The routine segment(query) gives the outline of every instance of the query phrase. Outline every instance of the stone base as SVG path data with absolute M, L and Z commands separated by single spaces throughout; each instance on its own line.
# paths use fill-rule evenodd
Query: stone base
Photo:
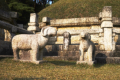
M 36 26 L 30 26 L 26 29 L 29 31 L 40 31 L 40 29 Z
M 36 61 L 24 60 L 17 60 L 15 61 L 27 62 L 34 63 L 35 64 L 39 64 L 47 61 L 42 60 Z
M 92 65 L 96 62 L 94 61 L 78 61 L 75 63 L 80 64 L 85 64 Z

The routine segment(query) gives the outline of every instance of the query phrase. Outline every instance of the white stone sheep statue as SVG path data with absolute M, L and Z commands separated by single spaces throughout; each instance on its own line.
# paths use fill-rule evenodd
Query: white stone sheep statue
M 77 64 L 86 63 L 90 65 L 94 64 L 94 58 L 95 60 L 94 53 L 95 49 L 94 44 L 90 39 L 92 38 L 90 37 L 89 33 L 81 32 L 80 37 L 80 44 L 79 48 L 80 52 L 80 58 L 78 62 L 77 60 Z
M 27 34 L 15 35 L 17 36 L 13 37 L 12 42 L 12 47 L 14 56 L 14 60 L 19 60 L 19 51 L 22 50 L 31 50 L 30 54 L 31 62 L 38 62 L 42 60 L 43 60 L 43 50 L 48 41 L 50 36 L 55 36 L 57 34 L 57 30 L 56 29 L 52 27 L 47 26 L 42 28 L 40 33 L 38 34 Z

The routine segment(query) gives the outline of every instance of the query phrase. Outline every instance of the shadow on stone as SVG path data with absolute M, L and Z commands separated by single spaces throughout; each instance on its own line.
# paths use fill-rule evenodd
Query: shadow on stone
M 45 48 L 44 47 L 43 56 L 58 56 L 58 51 L 56 51 L 50 50 L 50 51 Z

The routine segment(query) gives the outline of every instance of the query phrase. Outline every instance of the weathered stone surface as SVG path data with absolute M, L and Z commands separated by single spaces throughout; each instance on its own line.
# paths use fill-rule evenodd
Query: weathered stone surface
M 112 29 L 110 28 L 104 28 L 104 42 L 105 50 L 110 51 L 112 50 Z
M 18 13 L 16 12 L 9 12 L 11 17 L 12 18 L 17 18 L 18 17 Z
M 50 20 L 50 25 L 53 26 L 77 26 L 80 25 L 78 26 L 85 25 L 90 25 L 95 24 L 99 24 L 98 17 L 85 17 L 83 18 L 76 18 L 64 19 L 60 19 Z
M 39 31 L 39 28 L 34 26 L 30 26 L 26 29 L 29 31 Z
M 10 22 L 12 21 L 10 20 L 12 20 L 10 15 L 9 12 L 8 12 L 1 10 L 0 11 L 0 19 L 3 20 Z
M 64 39 L 63 40 L 63 50 L 68 50 L 69 48 L 70 41 L 70 37 L 71 37 L 69 32 L 64 32 L 63 35 Z
M 36 31 L 40 31 L 39 27 L 38 26 L 38 15 L 35 13 L 31 13 L 30 16 L 30 23 L 28 23 L 29 27 L 27 29 L 28 31 L 32 31 L 34 34 Z
M 112 7 L 110 6 L 105 6 L 102 11 L 102 18 L 112 18 Z
M 76 64 L 85 64 L 92 65 L 96 62 L 92 61 L 77 61 Z
M 10 30 L 13 28 L 11 27 L 17 27 L 11 24 L 0 20 L 0 28 Z M 24 29 L 22 29 L 18 27 L 17 28 L 17 32 L 23 34 L 33 34 L 33 33 L 28 31 Z
M 113 23 L 110 21 L 103 21 L 101 25 L 102 28 L 106 27 L 108 28 L 112 27 L 111 28 L 113 27 Z
M 16 33 L 17 33 L 17 26 L 13 26 L 11 32 Z
M 17 23 L 18 27 L 23 28 L 23 24 L 18 24 Z
M 51 19 L 52 18 L 47 17 L 43 17 L 42 20 L 42 22 L 47 23 L 49 23 Z
M 69 56 L 67 57 L 78 56 L 79 58 L 80 54 L 79 51 L 58 51 L 58 56 Z
M 38 15 L 35 13 L 31 13 L 30 16 L 30 23 L 38 23 Z
M 104 29 L 85 29 L 81 30 L 64 30 L 70 33 L 72 35 L 79 35 L 81 31 L 82 32 L 87 32 L 91 34 L 95 34 L 96 32 L 96 34 L 104 31 L 102 30 Z M 65 32 L 63 30 L 58 30 L 57 35 L 61 35 Z
M 20 35 L 15 36 L 12 40 L 12 47 L 14 55 L 14 59 L 17 60 L 19 60 L 20 59 L 20 56 L 19 58 L 20 54 L 19 50 L 26 50 L 25 51 L 25 53 L 22 54 L 25 54 L 26 52 L 27 51 L 29 55 L 30 53 L 30 60 L 28 61 L 38 63 L 40 62 L 38 61 L 43 59 L 43 49 L 47 43 L 49 39 L 50 36 L 55 36 L 57 31 L 56 30 L 55 28 L 49 27 L 48 26 L 43 28 L 42 29 L 40 34 L 24 35 L 26 34 Z M 22 59 L 23 59 L 25 58 L 21 58 Z M 24 51 L 21 51 L 23 52 L 24 52 Z

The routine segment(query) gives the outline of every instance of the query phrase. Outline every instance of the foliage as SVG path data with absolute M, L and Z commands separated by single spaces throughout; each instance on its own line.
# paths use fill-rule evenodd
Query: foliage
M 23 0 L 25 1 L 21 0 L 23 1 L 17 0 L 7 0 L 7 3 L 9 7 L 11 10 L 12 11 L 18 12 L 19 16 L 18 20 L 16 21 L 19 23 L 21 23 L 26 24 L 29 20 L 30 13 L 36 12 L 34 11 L 34 7 L 32 1 L 28 0 Z
M 6 11 L 10 11 L 10 10 L 6 3 L 5 4 L 5 0 L 0 0 L 0 9 Z
M 0 58 L 0 79 L 3 80 L 119 80 L 120 78 L 120 74 L 119 76 L 120 70 L 120 64 L 96 64 L 92 66 L 86 65 L 87 64 L 76 65 L 76 62 L 74 61 L 65 61 L 57 60 L 45 59 L 45 58 L 43 59 L 48 61 L 44 63 L 38 65 L 30 63 L 25 63 L 17 61 L 13 61 L 12 58 Z
M 67 18 L 71 18 L 86 17 L 95 17 L 96 15 L 96 18 L 99 14 L 99 12 L 101 12 L 104 6 L 112 6 L 113 13 L 113 17 L 120 17 L 120 13 L 119 15 L 120 9 L 120 4 L 119 6 L 120 0 L 60 0 L 50 6 L 44 9 L 38 13 L 39 15 L 39 22 L 43 19 L 41 18 L 45 16 L 49 17 L 53 19 Z

